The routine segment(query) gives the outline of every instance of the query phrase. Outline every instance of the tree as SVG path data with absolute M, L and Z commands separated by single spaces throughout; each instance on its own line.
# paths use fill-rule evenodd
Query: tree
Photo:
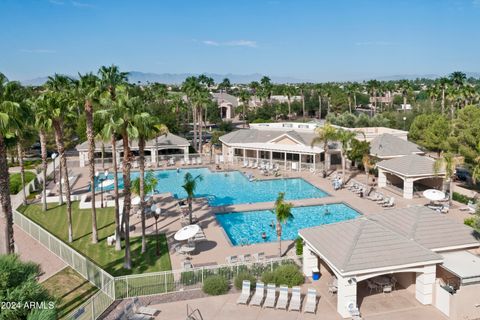
M 227 94 L 231 86 L 230 80 L 228 78 L 224 78 L 220 84 L 218 86 L 219 89 L 224 90 Z
M 203 181 L 203 177 L 202 175 L 198 175 L 194 178 L 190 172 L 187 172 L 185 176 L 184 177 L 184 183 L 182 187 L 185 191 L 187 194 L 187 198 L 189 210 L 189 223 L 191 224 L 193 223 L 192 214 L 193 210 L 192 205 L 194 194 L 196 190 L 197 186 L 197 182 L 199 182 Z
M 198 107 L 196 103 L 195 98 L 203 88 L 197 77 L 191 76 L 186 78 L 182 85 L 182 91 L 185 92 L 192 111 L 193 125 L 193 146 L 197 151 L 199 148 L 197 137 L 198 129 Z
M 451 81 L 447 78 L 443 77 L 437 80 L 438 84 L 441 91 L 441 110 L 442 116 L 445 112 L 445 109 L 446 91 L 450 82 Z
M 291 119 L 292 115 L 291 106 L 291 99 L 293 95 L 294 97 L 296 93 L 296 89 L 294 86 L 290 85 L 286 85 L 283 90 L 283 94 L 287 96 L 288 112 L 288 119 Z
M 374 158 L 372 157 L 367 153 L 365 154 L 364 154 L 362 158 L 362 162 L 366 175 L 366 183 L 368 187 L 369 185 L 369 176 L 370 170 L 374 168 L 375 164 Z
M 250 93 L 246 90 L 241 90 L 239 94 L 239 97 L 242 104 L 242 112 L 243 124 L 243 128 L 245 128 L 247 123 L 247 120 L 246 109 L 248 106 L 248 105 L 250 98 Z
M 407 110 L 406 108 L 408 96 L 410 93 L 412 89 L 412 87 L 410 81 L 406 80 L 401 80 L 399 83 L 399 88 L 402 94 L 404 112 L 408 111 Z
M 99 78 L 91 73 L 83 75 L 79 75 L 79 80 L 76 84 L 76 90 L 81 104 L 83 105 L 86 119 L 86 132 L 88 144 L 89 177 L 90 183 L 91 200 L 92 230 L 92 243 L 98 243 L 98 238 L 95 197 L 96 197 L 95 186 L 95 160 L 94 156 L 95 146 L 94 117 L 94 110 L 93 106 L 95 101 L 98 100 L 99 90 Z
M 286 224 L 285 223 L 290 220 L 294 218 L 291 211 L 293 207 L 293 203 L 286 203 L 284 199 L 285 195 L 285 192 L 280 192 L 275 202 L 274 208 L 272 211 L 276 218 L 276 229 L 277 237 L 279 245 L 279 257 L 283 256 L 282 255 L 281 243 L 282 229 L 282 224 Z
M 472 173 L 472 179 L 474 184 L 477 184 L 480 180 L 480 142 L 478 142 L 477 149 L 477 154 L 478 156 L 474 159 L 473 163 L 474 162 Z
M 342 168 L 342 175 L 343 181 L 345 181 L 345 177 L 346 163 L 347 153 L 353 140 L 354 140 L 357 135 L 357 131 L 343 130 L 338 130 L 336 136 L 337 140 L 342 143 L 341 144 L 341 148 Z
M 381 85 L 379 81 L 372 79 L 374 80 L 369 80 L 366 84 L 366 86 L 367 90 L 370 95 L 370 101 L 373 101 L 374 112 L 376 112 L 377 106 L 377 93 L 378 89 L 380 86 Z
M 312 147 L 317 144 L 323 144 L 324 156 L 324 170 L 328 170 L 330 169 L 327 165 L 327 155 L 329 151 L 329 142 L 334 141 L 337 137 L 337 129 L 328 123 L 324 123 L 326 124 L 323 127 L 319 127 L 315 129 L 315 133 L 316 135 L 312 141 L 311 144 Z
M 408 136 L 409 138 L 428 150 L 434 151 L 439 153 L 448 149 L 448 138 L 451 132 L 451 126 L 448 120 L 443 115 L 437 114 L 421 114 L 414 119 L 410 127 Z
M 434 166 L 434 172 L 437 174 L 443 171 L 445 172 L 446 178 L 449 183 L 449 204 L 452 205 L 453 193 L 453 182 L 455 174 L 456 167 L 464 162 L 464 158 L 449 152 L 442 152 L 440 158 L 435 161 Z
M 100 67 L 98 74 L 100 76 L 102 88 L 107 91 L 108 91 L 112 100 L 115 100 L 116 96 L 116 89 L 117 87 L 126 83 L 128 79 L 128 72 L 120 72 L 119 67 L 115 65 L 108 66 L 110 67 L 104 66 Z

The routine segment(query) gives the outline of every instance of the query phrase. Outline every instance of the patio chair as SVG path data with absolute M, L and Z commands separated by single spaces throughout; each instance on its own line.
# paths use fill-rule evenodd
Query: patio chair
M 337 286 L 331 285 L 328 286 L 328 291 L 331 295 L 335 295 L 338 291 L 338 290 Z
M 254 258 L 256 262 L 264 261 L 265 260 L 265 256 L 264 252 L 261 252 L 253 254 L 253 258 Z
M 226 257 L 226 260 L 227 264 L 234 264 L 238 262 L 238 257 L 235 255 L 230 256 Z
M 381 199 L 377 201 L 377 204 L 382 205 L 388 202 L 389 200 L 390 202 L 390 198 L 388 197 L 382 197 Z
M 300 311 L 301 309 L 301 291 L 300 287 L 296 286 L 297 287 L 292 287 L 292 293 L 289 306 L 289 311 Z
M 184 270 L 188 270 L 193 269 L 192 263 L 188 260 L 184 260 L 183 262 L 182 260 L 182 269 Z
M 262 303 L 264 299 L 265 289 L 264 283 L 262 282 L 257 282 L 256 285 L 256 289 L 254 294 L 250 301 L 250 306 L 261 306 Z
M 278 309 L 286 310 L 287 309 L 288 301 L 288 287 L 286 286 L 280 286 L 279 293 L 279 295 L 276 307 Z
M 273 308 L 275 307 L 276 297 L 276 288 L 275 284 L 268 284 L 267 287 L 267 294 L 263 307 L 266 308 Z
M 258 166 L 256 160 L 253 164 L 252 169 L 254 169 L 258 168 Z
M 393 207 L 395 204 L 395 198 L 393 197 L 391 197 L 388 202 L 383 204 L 382 206 L 385 207 Z
M 200 157 L 198 158 L 197 159 L 197 164 L 200 165 L 203 163 L 202 158 Z
M 358 308 L 352 301 L 347 307 L 347 309 L 352 317 L 359 317 L 360 315 L 360 313 Z
M 185 165 L 185 160 L 182 158 L 180 161 L 180 165 L 183 166 Z
M 251 289 L 251 282 L 248 280 L 243 280 L 242 287 L 242 291 L 236 303 L 239 304 L 247 304 L 249 297 L 250 299 Z
M 367 288 L 369 289 L 370 293 L 370 294 L 374 291 L 378 292 L 379 287 L 374 283 L 370 280 L 367 280 Z
M 387 285 L 383 287 L 383 293 L 391 293 L 392 291 L 392 287 L 391 285 Z
M 304 312 L 307 313 L 315 313 L 316 311 L 317 298 L 316 293 L 316 289 L 310 288 L 309 287 L 307 294 L 307 300 L 305 306 Z
M 252 261 L 252 257 L 251 254 L 245 254 L 243 257 L 243 261 L 246 263 L 248 263 Z

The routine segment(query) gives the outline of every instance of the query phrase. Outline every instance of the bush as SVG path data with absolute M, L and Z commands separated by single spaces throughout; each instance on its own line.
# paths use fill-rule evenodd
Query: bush
M 262 274 L 262 281 L 265 283 L 273 283 L 278 286 L 281 285 L 286 285 L 290 287 L 300 285 L 304 283 L 305 279 L 302 273 L 299 269 L 297 265 L 293 264 L 289 264 L 280 266 L 273 271 L 267 271 Z
M 199 282 L 200 281 L 198 276 L 196 275 L 194 271 L 184 271 L 186 272 L 182 272 L 181 275 L 180 282 L 184 285 L 188 286 L 189 285 L 193 285 Z
M 220 295 L 225 294 L 228 290 L 228 283 L 226 279 L 224 277 L 214 275 L 216 276 L 211 276 L 205 279 L 203 285 L 203 292 L 210 295 Z
M 296 253 L 298 256 L 302 256 L 303 254 L 303 239 L 299 237 L 298 237 L 295 242 L 296 249 Z
M 453 192 L 452 197 L 452 199 L 456 201 L 464 204 L 468 204 L 468 202 L 475 202 L 475 199 L 456 192 Z
M 477 220 L 473 217 L 468 217 L 470 218 L 465 218 L 464 220 L 464 224 L 473 228 L 475 228 L 476 221 L 474 220 Z
M 255 277 L 251 274 L 247 272 L 241 272 L 235 277 L 234 281 L 234 285 L 239 291 L 242 287 L 243 281 L 245 280 L 249 280 L 251 284 L 251 288 L 254 288 L 256 283 L 256 277 Z
M 20 173 L 15 173 L 10 175 L 10 194 L 18 194 L 21 190 L 22 188 L 21 177 Z M 25 173 L 25 184 L 27 184 L 32 180 L 35 178 L 35 174 L 31 172 L 27 171 Z

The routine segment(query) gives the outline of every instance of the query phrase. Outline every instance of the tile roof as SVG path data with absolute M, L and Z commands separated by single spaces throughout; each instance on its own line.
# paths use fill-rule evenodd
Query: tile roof
M 405 156 L 381 161 L 377 163 L 377 167 L 390 171 L 397 173 L 403 176 L 417 176 L 428 175 L 432 176 L 437 175 L 441 175 L 446 172 L 442 169 L 437 173 L 435 172 L 434 167 L 435 160 L 426 156 L 422 156 L 414 154 Z
M 400 138 L 392 134 L 384 133 L 374 138 L 370 143 L 370 154 L 382 158 L 394 157 L 408 155 L 418 153 L 423 153 L 419 146 L 409 141 Z

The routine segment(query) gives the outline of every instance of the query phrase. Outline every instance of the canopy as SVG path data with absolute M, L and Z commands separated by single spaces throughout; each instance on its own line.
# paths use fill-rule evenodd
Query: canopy
M 113 179 L 110 179 L 102 181 L 99 185 L 100 187 L 104 187 L 104 188 L 114 184 L 114 180 Z
M 174 239 L 178 241 L 183 241 L 193 237 L 199 232 L 200 228 L 198 225 L 194 224 L 193 225 L 189 225 L 182 228 L 183 229 L 178 230 L 174 236 Z
M 445 199 L 445 193 L 439 190 L 433 189 L 428 189 L 423 192 L 423 196 L 428 199 L 432 201 L 438 201 L 444 199 Z

